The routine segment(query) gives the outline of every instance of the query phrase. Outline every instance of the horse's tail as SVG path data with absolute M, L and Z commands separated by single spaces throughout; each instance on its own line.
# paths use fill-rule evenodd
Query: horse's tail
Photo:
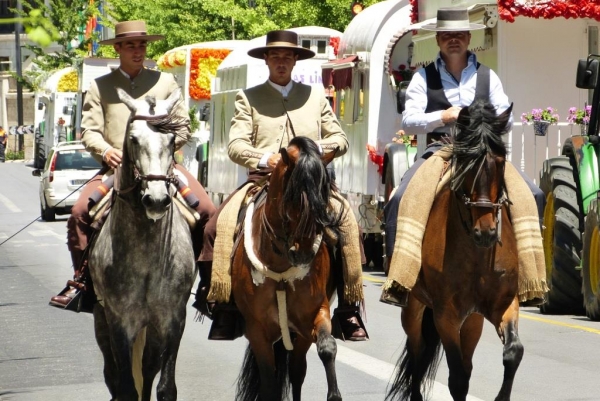
M 397 400 L 404 401 L 412 400 L 413 390 L 413 386 L 423 389 L 425 393 L 429 392 L 434 381 L 441 357 L 441 341 L 433 320 L 433 311 L 427 307 L 423 314 L 421 329 L 424 348 L 422 350 L 418 362 L 411 352 L 408 338 L 406 341 L 404 350 L 398 360 L 396 367 L 396 376 L 392 384 L 388 387 L 385 401 Z
M 260 399 L 260 378 L 259 367 L 255 355 L 248 344 L 240 373 L 237 382 L 237 390 L 236 401 L 256 401 Z M 279 392 L 281 401 L 288 397 L 290 387 L 289 378 L 289 354 L 283 344 L 282 340 L 278 340 L 273 346 L 275 357 L 277 380 L 277 387 L 273 393 Z
M 146 339 L 146 329 L 144 326 L 139 332 L 134 342 L 132 352 L 132 373 L 134 380 L 136 391 L 141 395 L 143 391 L 143 383 L 142 364 L 143 352 L 145 347 Z

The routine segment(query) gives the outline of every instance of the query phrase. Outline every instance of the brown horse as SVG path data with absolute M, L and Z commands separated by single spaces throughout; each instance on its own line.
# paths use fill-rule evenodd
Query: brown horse
M 513 106 L 497 117 L 494 107 L 487 102 L 477 101 L 460 112 L 453 142 L 451 166 L 452 174 L 449 184 L 439 192 L 434 201 L 424 235 L 422 250 L 422 270 L 418 280 L 410 295 L 408 306 L 403 308 L 401 320 L 407 339 L 403 353 L 398 361 L 396 377 L 388 389 L 386 400 L 423 401 L 422 389 L 429 390 L 440 362 L 440 344 L 443 345 L 449 369 L 448 387 L 454 400 L 466 400 L 472 368 L 472 358 L 483 329 L 484 318 L 493 324 L 504 346 L 503 354 L 504 376 L 501 388 L 496 400 L 509 400 L 515 375 L 523 355 L 524 349 L 518 337 L 518 262 L 515 235 L 510 221 L 504 181 L 504 168 L 507 151 L 501 136 L 507 132 L 507 124 Z
M 329 206 L 333 186 L 325 166 L 333 159 L 335 151 L 322 156 L 315 142 L 305 137 L 295 137 L 286 149 L 281 149 L 281 159 L 270 176 L 265 202 L 254 209 L 254 204 L 249 205 L 245 221 L 244 236 L 234 255 L 232 265 L 232 288 L 235 301 L 245 320 L 245 335 L 249 341 L 237 388 L 237 400 L 279 401 L 286 398 L 291 383 L 293 400 L 301 400 L 301 389 L 306 373 L 306 355 L 312 343 L 316 343 L 318 354 L 325 367 L 328 385 L 327 400 L 341 400 L 335 373 L 336 342 L 331 334 L 330 299 L 335 290 L 330 265 L 330 253 L 324 241 L 325 227 L 336 229 L 341 216 L 333 215 Z

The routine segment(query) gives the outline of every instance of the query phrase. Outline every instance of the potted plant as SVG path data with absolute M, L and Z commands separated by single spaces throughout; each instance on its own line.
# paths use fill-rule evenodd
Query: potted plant
M 587 105 L 582 109 L 577 109 L 576 107 L 572 107 L 569 109 L 569 113 L 566 121 L 570 124 L 575 124 L 580 126 L 581 131 L 581 135 L 587 135 L 590 119 L 592 105 Z
M 540 136 L 546 136 L 548 128 L 550 124 L 555 124 L 559 121 L 559 116 L 554 108 L 550 106 L 544 109 L 534 109 L 529 113 L 523 113 L 521 116 L 521 121 L 525 124 L 533 124 L 534 131 L 535 135 Z

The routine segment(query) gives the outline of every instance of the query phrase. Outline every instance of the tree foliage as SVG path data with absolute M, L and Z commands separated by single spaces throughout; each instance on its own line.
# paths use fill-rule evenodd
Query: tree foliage
M 153 43 L 149 46 L 148 55 L 155 58 L 172 48 L 192 43 L 232 39 L 249 39 L 263 35 L 271 30 L 313 25 L 329 27 L 343 32 L 352 18 L 349 0 L 189 0 L 185 1 L 175 0 L 157 0 L 149 2 L 145 0 L 109 0 L 112 17 L 119 21 L 125 20 L 142 19 L 147 22 L 149 33 L 165 35 L 165 40 Z M 377 3 L 378 0 L 363 0 L 364 7 Z
M 41 77 L 48 76 L 47 72 L 70 66 L 76 66 L 85 56 L 92 41 L 96 39 L 94 34 L 88 37 L 84 35 L 86 25 L 91 18 L 98 15 L 97 7 L 88 0 L 32 0 L 22 4 L 23 10 L 11 10 L 17 14 L 33 44 L 26 43 L 25 47 L 34 54 L 37 71 L 28 71 L 21 77 L 16 77 L 22 85 L 32 90 L 36 90 Z M 51 42 L 55 42 L 60 50 L 48 52 L 47 47 Z

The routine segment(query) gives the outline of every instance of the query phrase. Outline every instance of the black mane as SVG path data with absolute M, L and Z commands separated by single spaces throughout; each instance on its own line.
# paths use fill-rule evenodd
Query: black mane
M 512 110 L 512 105 L 500 115 L 496 115 L 496 108 L 487 101 L 477 99 L 467 108 L 463 108 L 460 113 L 456 125 L 456 132 L 453 138 L 453 162 L 455 170 L 452 186 L 453 191 L 460 186 L 464 178 L 465 173 L 474 167 L 477 162 L 488 153 L 505 158 L 508 152 L 502 137 L 509 131 L 508 123 Z

